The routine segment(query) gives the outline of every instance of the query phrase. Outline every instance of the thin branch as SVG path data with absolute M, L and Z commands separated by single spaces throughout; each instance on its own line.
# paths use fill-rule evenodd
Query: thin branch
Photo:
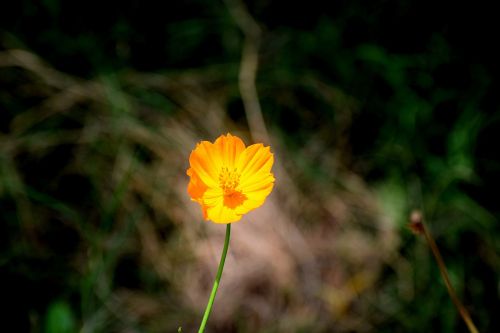
M 270 144 L 270 138 L 263 117 L 256 86 L 256 78 L 259 62 L 259 51 L 261 39 L 261 30 L 259 26 L 249 13 L 244 3 L 240 0 L 227 0 L 225 1 L 231 15 L 245 36 L 239 73 L 239 87 L 249 127 L 253 141 Z
M 411 216 L 411 222 L 409 226 L 414 233 L 419 235 L 423 234 L 434 256 L 437 263 L 444 282 L 447 288 L 449 295 L 458 311 L 468 328 L 469 332 L 474 333 L 479 333 L 479 332 L 472 320 L 468 311 L 457 296 L 449 278 L 446 266 L 435 241 L 423 222 L 423 218 L 421 213 L 417 211 L 414 211 Z

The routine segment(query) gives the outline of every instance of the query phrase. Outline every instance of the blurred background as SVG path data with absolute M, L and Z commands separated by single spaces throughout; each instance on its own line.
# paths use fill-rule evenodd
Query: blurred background
M 198 205 L 190 201 L 186 192 L 188 157 L 197 142 L 231 132 L 250 142 L 269 143 L 275 155 L 276 188 L 263 206 L 233 225 L 229 255 L 208 330 L 218 332 L 467 332 L 449 297 L 426 241 L 410 232 L 407 225 L 412 210 L 420 210 L 443 255 L 452 282 L 481 332 L 495 332 L 500 328 L 500 236 L 498 192 L 500 185 L 500 126 L 498 70 L 498 13 L 484 5 L 411 1 L 333 1 L 326 6 L 322 1 L 189 1 L 178 2 L 22 0 L 3 3 L 0 12 L 0 259 L 1 331 L 45 333 L 104 332 L 193 332 L 197 330 L 214 278 L 224 237 L 224 226 L 204 222 Z

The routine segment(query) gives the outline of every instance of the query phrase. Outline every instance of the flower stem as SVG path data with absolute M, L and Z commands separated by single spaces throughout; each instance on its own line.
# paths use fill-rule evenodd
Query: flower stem
M 468 311 L 463 305 L 460 300 L 457 296 L 453 287 L 450 282 L 446 267 L 444 263 L 443 259 L 437 246 L 432 236 L 424 225 L 424 235 L 432 251 L 435 258 L 449 294 L 458 311 L 468 328 L 469 332 L 474 333 L 478 333 L 478 331 L 470 316 Z
M 418 212 L 414 212 L 411 217 L 412 221 L 410 227 L 416 234 L 423 234 L 434 256 L 439 268 L 442 277 L 449 294 L 454 304 L 467 327 L 470 333 L 479 333 L 479 332 L 471 318 L 468 311 L 457 296 L 455 291 L 449 279 L 446 266 L 435 241 L 431 234 L 427 229 L 422 220 L 422 215 Z
M 206 324 L 210 315 L 211 311 L 219 285 L 223 270 L 229 244 L 231 227 L 231 223 L 228 223 L 226 229 L 225 241 L 224 244 L 218 269 L 212 290 L 204 314 L 198 333 L 203 333 L 205 329 Z

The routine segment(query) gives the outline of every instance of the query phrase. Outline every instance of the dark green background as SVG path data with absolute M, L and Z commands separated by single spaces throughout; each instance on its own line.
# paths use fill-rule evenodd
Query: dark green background
M 421 243 L 405 229 L 406 218 L 412 209 L 423 209 L 452 273 L 460 298 L 464 300 L 481 332 L 494 332 L 499 329 L 500 213 L 498 190 L 500 186 L 500 126 L 498 68 L 498 16 L 491 6 L 481 3 L 402 1 L 342 1 L 324 2 L 252 1 L 247 8 L 263 29 L 257 85 L 264 118 L 271 134 L 295 160 L 284 165 L 292 166 L 300 177 L 297 181 L 307 194 L 308 185 L 337 177 L 321 164 L 326 155 L 335 155 L 341 168 L 361 177 L 369 188 L 384 188 L 387 197 L 404 202 L 397 217 L 402 241 L 397 252 L 415 266 L 428 267 L 416 277 L 416 293 L 411 300 L 398 300 L 397 309 L 388 315 L 365 314 L 373 332 L 467 332 L 448 297 L 432 258 L 415 255 Z M 87 117 L 111 117 L 108 126 L 119 122 L 121 111 L 145 123 L 157 116 L 183 118 L 183 111 L 173 97 L 126 78 L 129 73 L 146 73 L 177 77 L 188 75 L 202 78 L 203 88 L 210 92 L 224 86 L 227 130 L 247 131 L 247 123 L 237 84 L 243 37 L 223 1 L 181 1 L 177 2 L 21 0 L 3 4 L 0 13 L 0 52 L 22 48 L 42 58 L 48 66 L 77 79 L 104 82 L 122 91 L 134 102 L 103 115 L 86 102 L 76 105 L 69 116 L 44 118 L 19 133 L 14 121 L 21 113 L 38 109 L 51 91 L 20 66 L 0 66 L 0 181 L 0 283 L 2 311 L 1 331 L 58 333 L 77 331 L 101 301 L 88 293 L 95 281 L 77 270 L 79 254 L 108 237 L 120 205 L 121 187 L 107 189 L 116 198 L 111 204 L 102 203 L 100 194 L 107 161 L 112 161 L 123 140 L 114 136 L 94 143 L 88 162 L 96 166 L 70 173 L 65 171 L 74 155 L 75 145 L 62 142 L 41 153 L 36 149 L 36 134 L 85 129 Z M 112 271 L 109 289 L 142 289 L 160 297 L 176 297 L 176 289 L 161 284 L 152 273 L 139 272 L 137 256 L 116 254 L 116 258 L 99 269 Z M 196 312 L 182 307 L 180 318 L 157 326 L 137 324 L 104 327 L 100 331 L 162 332 L 198 316 Z M 396 277 L 388 264 L 375 286 L 397 300 Z M 319 141 L 321 153 L 309 160 L 299 153 L 311 137 Z M 20 226 L 25 205 L 45 206 L 43 213 L 24 219 L 36 227 Z M 336 322 L 324 319 L 318 327 L 307 327 L 308 332 L 341 332 Z M 273 332 L 280 329 L 233 324 L 219 330 Z M 175 237 L 178 226 L 173 220 L 161 224 L 162 238 Z M 131 151 L 144 164 L 156 157 L 149 150 L 134 146 Z M 91 230 L 75 228 L 63 221 L 80 221 L 93 220 Z M 13 153 L 8 143 L 25 138 L 25 148 Z M 334 102 L 325 99 L 321 85 L 333 88 Z M 25 189 L 19 194 L 12 174 L 18 174 Z M 154 120 L 148 127 L 155 132 Z M 200 140 L 207 133 L 199 130 Z

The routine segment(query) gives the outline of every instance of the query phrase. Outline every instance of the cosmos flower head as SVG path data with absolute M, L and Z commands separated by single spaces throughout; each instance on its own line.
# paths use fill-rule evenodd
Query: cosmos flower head
M 186 171 L 190 179 L 187 190 L 192 200 L 200 204 L 205 219 L 218 223 L 232 223 L 240 220 L 244 214 L 262 205 L 273 188 L 275 179 L 271 171 L 274 160 L 273 155 L 270 151 L 270 147 L 266 147 L 262 144 L 254 144 L 247 147 L 241 139 L 228 133 L 217 138 L 214 143 L 207 141 L 199 142 L 189 157 L 190 168 Z

